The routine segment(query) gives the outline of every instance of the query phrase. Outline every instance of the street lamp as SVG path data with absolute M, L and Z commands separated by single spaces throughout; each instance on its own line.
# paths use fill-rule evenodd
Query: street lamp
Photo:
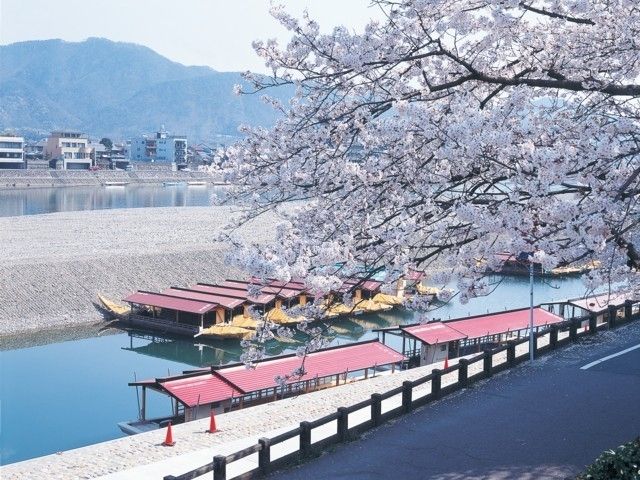
M 530 332 L 529 341 L 530 361 L 534 361 L 534 327 L 533 292 L 534 267 L 533 256 L 530 257 L 529 266 L 530 292 L 530 298 L 529 321 L 529 328 Z

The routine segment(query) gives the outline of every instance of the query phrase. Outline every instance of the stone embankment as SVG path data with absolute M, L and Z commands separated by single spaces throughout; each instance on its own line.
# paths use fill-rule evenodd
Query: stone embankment
M 217 282 L 227 277 L 243 275 L 225 265 L 224 258 L 228 246 L 218 240 L 219 233 L 235 213 L 233 207 L 174 207 L 66 212 L 42 215 L 0 218 L 0 243 L 3 249 L 0 259 L 0 335 L 10 335 L 28 331 L 42 331 L 56 327 L 94 323 L 103 318 L 93 305 L 98 292 L 117 300 L 138 289 L 157 290 L 173 285 L 184 286 L 198 282 Z M 236 232 L 254 243 L 272 240 L 276 217 L 271 215 L 252 222 Z
M 52 170 L 27 169 L 25 170 L 0 170 L 0 189 L 47 187 L 92 186 L 98 186 L 105 185 L 110 182 L 123 182 L 133 184 L 156 184 L 166 182 L 187 182 L 194 181 L 210 183 L 220 183 L 218 179 L 204 172 L 190 171 L 178 171 L 174 172 L 167 169 L 143 169 L 131 171 L 103 170 L 96 171 Z

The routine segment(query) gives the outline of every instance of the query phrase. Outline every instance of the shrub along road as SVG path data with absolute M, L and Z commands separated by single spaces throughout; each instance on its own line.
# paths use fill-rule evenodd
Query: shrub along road
M 355 479 L 514 479 L 567 478 L 578 474 L 603 451 L 629 441 L 640 434 L 640 347 L 584 369 L 590 363 L 640 344 L 640 322 L 590 337 L 509 372 L 505 372 L 382 427 L 360 439 L 299 467 L 277 473 L 271 477 L 290 480 L 314 478 L 314 480 L 342 478 Z

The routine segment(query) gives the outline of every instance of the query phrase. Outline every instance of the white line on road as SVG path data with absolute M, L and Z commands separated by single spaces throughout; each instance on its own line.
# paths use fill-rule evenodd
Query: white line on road
M 580 369 L 585 370 L 608 360 L 619 356 L 634 350 L 640 348 L 640 344 L 634 346 L 621 351 L 611 355 L 607 356 L 595 361 L 588 364 L 580 368 Z

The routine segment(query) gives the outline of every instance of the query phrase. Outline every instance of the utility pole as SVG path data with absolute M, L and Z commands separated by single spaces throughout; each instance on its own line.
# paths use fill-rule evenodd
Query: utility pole
M 534 358 L 534 309 L 533 311 L 534 305 L 533 297 L 534 291 L 534 265 L 533 258 L 532 255 L 529 262 L 530 292 L 530 296 L 529 327 L 530 333 L 529 339 L 530 361 L 533 362 Z

